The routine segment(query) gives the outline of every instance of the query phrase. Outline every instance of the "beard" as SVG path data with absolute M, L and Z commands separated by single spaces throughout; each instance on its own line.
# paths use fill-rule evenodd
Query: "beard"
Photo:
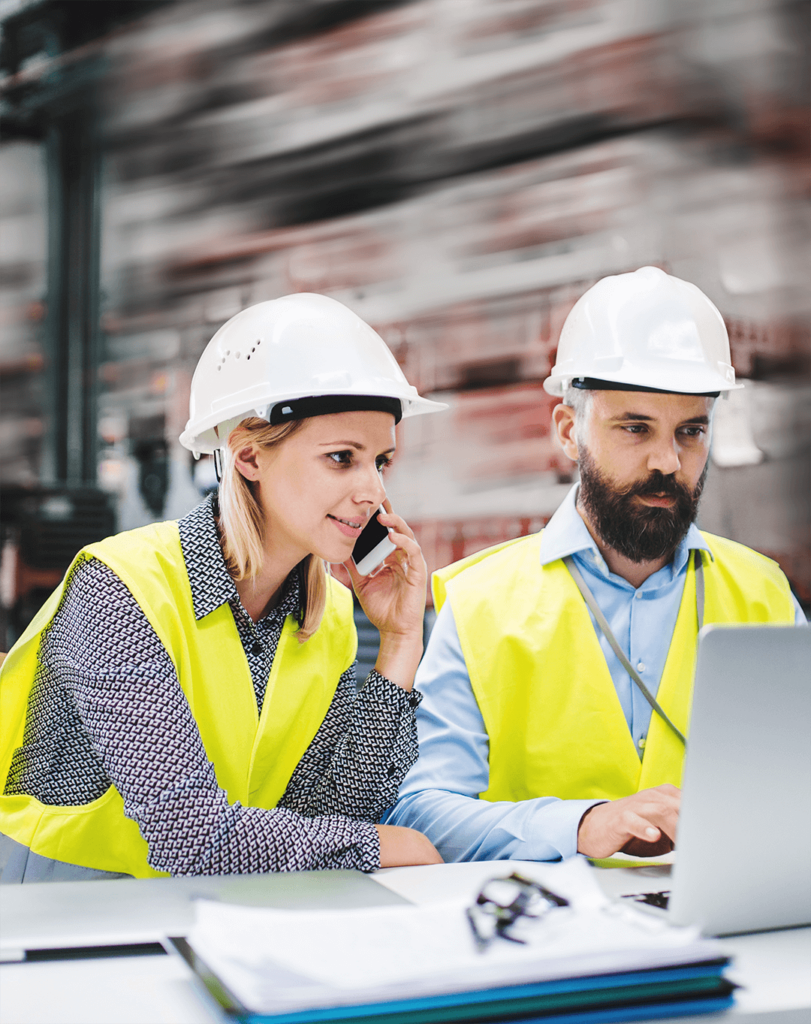
M 589 452 L 581 445 L 579 503 L 601 541 L 634 563 L 670 558 L 696 518 L 700 499 L 709 464 L 709 459 L 693 491 L 655 469 L 648 478 L 621 489 L 612 484 L 598 469 Z M 645 506 L 633 499 L 647 496 L 667 496 L 676 499 L 670 508 Z

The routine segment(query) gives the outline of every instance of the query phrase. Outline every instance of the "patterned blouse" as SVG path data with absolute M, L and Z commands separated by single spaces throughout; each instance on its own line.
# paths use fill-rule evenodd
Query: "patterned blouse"
M 358 692 L 354 666 L 343 673 L 323 722 L 298 765 L 277 808 L 268 810 L 230 803 L 217 781 L 170 657 L 121 578 L 100 561 L 89 556 L 72 569 L 60 608 L 43 636 L 37 676 L 30 697 L 23 743 L 15 753 L 4 793 L 31 795 L 46 805 L 83 805 L 99 798 L 114 784 L 123 798 L 125 814 L 136 822 L 149 847 L 149 866 L 176 875 L 208 875 L 349 867 L 369 872 L 379 867 L 379 840 L 373 824 L 396 799 L 400 783 L 418 755 L 414 713 L 422 695 L 404 690 L 373 670 Z M 227 602 L 231 609 L 251 671 L 259 711 L 285 617 L 299 608 L 298 573 L 290 573 L 279 605 L 255 624 L 244 610 L 220 549 L 213 499 L 208 498 L 179 522 L 180 539 L 198 620 Z

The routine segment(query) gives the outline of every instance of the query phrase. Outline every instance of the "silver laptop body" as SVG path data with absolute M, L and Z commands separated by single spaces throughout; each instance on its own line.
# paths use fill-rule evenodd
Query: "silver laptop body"
M 348 908 L 409 902 L 369 877 L 352 870 L 327 870 L 272 874 L 80 881 L 0 886 L 0 961 L 19 959 L 24 950 L 116 946 L 161 941 L 166 935 L 186 935 L 195 918 L 194 900 L 202 898 L 247 905 L 305 909 Z
M 811 629 L 773 626 L 708 626 L 700 634 L 691 722 L 683 782 L 683 798 L 668 914 L 675 923 L 700 925 L 705 934 L 720 935 L 811 924 Z

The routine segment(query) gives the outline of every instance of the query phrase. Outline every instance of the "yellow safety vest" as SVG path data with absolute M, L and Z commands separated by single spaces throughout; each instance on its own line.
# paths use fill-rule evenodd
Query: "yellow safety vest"
M 101 560 L 123 580 L 168 652 L 200 732 L 205 750 L 230 803 L 272 809 L 281 798 L 295 769 L 323 721 L 342 673 L 354 662 L 357 644 L 350 592 L 342 585 L 329 577 L 325 613 L 318 631 L 302 645 L 295 636 L 296 624 L 289 615 L 284 624 L 259 715 L 249 665 L 228 603 L 197 620 L 176 522 L 165 522 L 124 533 L 88 547 L 76 559 L 88 554 Z M 49 806 L 27 795 L 0 795 L 0 831 L 41 855 L 75 865 L 145 877 L 161 876 L 147 862 L 148 847 L 135 822 L 125 817 L 123 799 L 113 785 L 104 795 L 86 806 Z M 23 741 L 29 696 L 35 676 L 42 634 L 56 613 L 64 591 L 63 580 L 9 654 L 0 671 L 0 793 L 4 789 L 13 754 Z
M 582 596 L 562 560 L 540 565 L 540 533 L 483 551 L 434 573 L 433 584 L 436 608 L 449 599 L 472 686 L 489 738 L 489 787 L 480 797 L 492 801 L 554 796 L 566 799 L 615 799 L 664 783 L 681 784 L 683 744 L 654 712 L 641 762 L 638 755 L 597 636 Z M 793 623 L 794 610 L 788 582 L 775 562 L 731 540 L 703 534 L 714 558 L 702 553 L 705 582 L 705 623 Z M 695 662 L 697 625 L 694 566 L 691 558 L 676 624 L 656 698 L 681 732 L 687 734 Z

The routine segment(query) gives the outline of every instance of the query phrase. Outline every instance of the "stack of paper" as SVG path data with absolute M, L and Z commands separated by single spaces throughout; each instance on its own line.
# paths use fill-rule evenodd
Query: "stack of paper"
M 647 1017 L 722 1008 L 728 1004 L 731 987 L 721 976 L 727 959 L 719 943 L 699 939 L 694 929 L 673 928 L 630 907 L 613 905 L 602 894 L 584 862 L 574 861 L 559 865 L 538 865 L 533 877 L 569 900 L 572 906 L 552 911 L 540 921 L 528 921 L 520 932 L 524 945 L 497 939 L 482 952 L 478 950 L 464 909 L 477 897 L 426 907 L 396 905 L 349 910 L 298 911 L 245 907 L 202 901 L 185 952 L 225 1007 L 243 1019 L 276 1021 L 367 1020 L 372 1016 L 391 1021 L 479 1020 L 561 1016 L 568 1020 L 601 1010 L 601 1020 Z M 506 863 L 500 875 L 511 873 Z

